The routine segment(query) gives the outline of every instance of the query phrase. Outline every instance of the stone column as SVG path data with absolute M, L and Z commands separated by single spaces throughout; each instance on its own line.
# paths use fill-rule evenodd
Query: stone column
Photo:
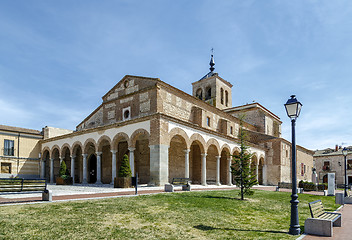
M 54 183 L 54 160 L 52 157 L 50 160 L 50 183 Z
M 85 184 L 89 183 L 87 181 L 87 155 L 89 154 L 82 154 L 83 158 L 83 179 L 82 183 Z
M 169 178 L 168 163 L 169 162 L 168 158 L 169 154 L 168 155 L 169 146 L 167 145 L 158 144 L 156 145 L 151 145 L 149 146 L 150 150 L 150 184 L 152 185 L 161 186 L 169 182 Z
M 129 161 L 132 173 L 133 178 L 135 176 L 135 172 L 134 159 L 134 152 L 135 148 L 130 147 L 128 148 L 129 152 Z
M 268 183 L 267 178 L 267 165 L 263 165 L 262 167 L 262 171 L 263 185 L 267 185 L 268 184 L 267 181 Z
M 72 155 L 71 158 L 71 172 L 72 182 L 75 183 L 75 160 L 76 156 L 74 155 Z
M 230 156 L 228 159 L 228 185 L 231 186 L 232 186 L 232 173 L 231 171 L 232 159 Z
M 61 164 L 64 158 L 65 157 L 59 157 L 60 161 L 60 166 L 61 168 Z
M 189 178 L 189 155 L 190 149 L 186 149 L 185 151 L 184 149 L 185 155 L 185 178 Z
M 259 184 L 259 179 L 258 172 L 259 174 L 258 169 L 259 165 L 257 163 L 256 168 L 256 178 L 258 186 Z
M 202 160 L 202 165 L 201 178 L 202 176 L 201 183 L 204 187 L 205 186 L 207 185 L 206 180 L 206 158 L 207 154 L 205 153 L 203 154 L 201 154 Z
M 216 156 L 216 163 L 217 161 L 216 170 L 216 185 L 219 185 L 217 186 L 221 185 L 220 182 L 220 160 L 221 156 Z
M 102 184 L 101 179 L 101 156 L 102 152 L 96 152 L 97 158 L 97 179 L 96 184 Z
M 117 151 L 115 150 L 111 150 L 112 156 L 112 177 L 111 184 L 114 184 L 114 180 L 116 176 L 117 171 L 116 168 L 116 157 Z
M 44 178 L 45 172 L 45 161 L 42 159 L 40 159 L 40 168 L 41 166 L 40 171 L 41 169 L 40 174 L 40 178 Z

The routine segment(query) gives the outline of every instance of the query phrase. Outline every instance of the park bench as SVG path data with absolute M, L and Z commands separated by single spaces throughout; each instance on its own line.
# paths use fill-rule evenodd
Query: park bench
M 310 209 L 311 217 L 313 218 L 310 218 L 306 219 L 305 224 L 305 233 L 314 235 L 327 236 L 331 237 L 333 234 L 333 226 L 340 227 L 341 227 L 341 213 L 329 212 L 324 211 L 324 208 L 320 199 L 316 201 L 308 203 Z
M 191 191 L 191 184 L 190 186 L 191 180 L 188 178 L 173 178 L 171 184 L 165 184 L 165 192 L 174 192 L 174 186 L 182 186 L 182 190 L 185 191 Z
M 52 201 L 52 192 L 48 190 L 47 191 L 47 186 L 46 179 L 34 179 L 12 178 L 0 178 L 0 193 L 6 193 L 4 194 L 13 193 L 25 193 L 38 192 L 42 192 L 42 200 L 45 201 Z

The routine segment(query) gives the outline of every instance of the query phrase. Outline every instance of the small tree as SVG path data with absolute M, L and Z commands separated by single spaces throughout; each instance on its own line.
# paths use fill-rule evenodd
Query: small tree
M 62 161 L 60 165 L 60 169 L 59 174 L 61 178 L 62 176 L 66 175 L 67 168 L 65 162 L 66 161 Z
M 241 147 L 241 151 L 233 156 L 233 163 L 231 167 L 232 174 L 233 174 L 236 185 L 240 186 L 241 192 L 240 190 L 241 200 L 244 200 L 244 195 L 251 195 L 255 192 L 250 188 L 257 183 L 255 171 L 255 168 L 251 168 L 250 163 L 252 156 L 252 154 L 248 152 L 247 139 L 247 135 L 246 131 L 243 126 L 244 114 L 240 118 L 240 123 L 239 136 Z
M 69 176 L 70 175 L 66 165 L 65 161 L 62 161 L 60 165 L 59 176 L 64 179 L 68 178 Z
M 121 177 L 130 177 L 132 176 L 132 172 L 130 167 L 129 160 L 127 155 L 126 153 L 123 157 L 123 158 L 119 171 L 118 176 Z

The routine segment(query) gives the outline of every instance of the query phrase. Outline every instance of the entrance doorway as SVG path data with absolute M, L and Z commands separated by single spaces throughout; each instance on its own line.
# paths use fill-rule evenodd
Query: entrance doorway
M 97 175 L 96 177 L 97 171 L 97 160 L 95 155 L 93 153 L 89 158 L 88 162 L 88 166 L 89 178 L 88 183 L 95 183 L 97 180 Z

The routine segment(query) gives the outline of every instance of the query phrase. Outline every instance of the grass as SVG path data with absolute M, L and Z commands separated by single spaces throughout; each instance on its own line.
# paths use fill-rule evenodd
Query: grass
M 256 190 L 254 195 L 249 197 L 244 201 L 239 200 L 238 191 L 234 190 L 222 191 L 189 192 L 151 195 L 146 196 L 116 198 L 43 204 L 6 206 L 0 206 L 0 239 L 294 239 L 298 238 L 287 234 L 290 222 L 290 193 L 282 192 L 272 192 Z M 310 216 L 307 203 L 321 198 L 325 208 L 330 211 L 335 210 L 339 205 L 334 205 L 334 197 L 299 194 L 299 209 L 300 225 L 304 226 L 304 220 Z

